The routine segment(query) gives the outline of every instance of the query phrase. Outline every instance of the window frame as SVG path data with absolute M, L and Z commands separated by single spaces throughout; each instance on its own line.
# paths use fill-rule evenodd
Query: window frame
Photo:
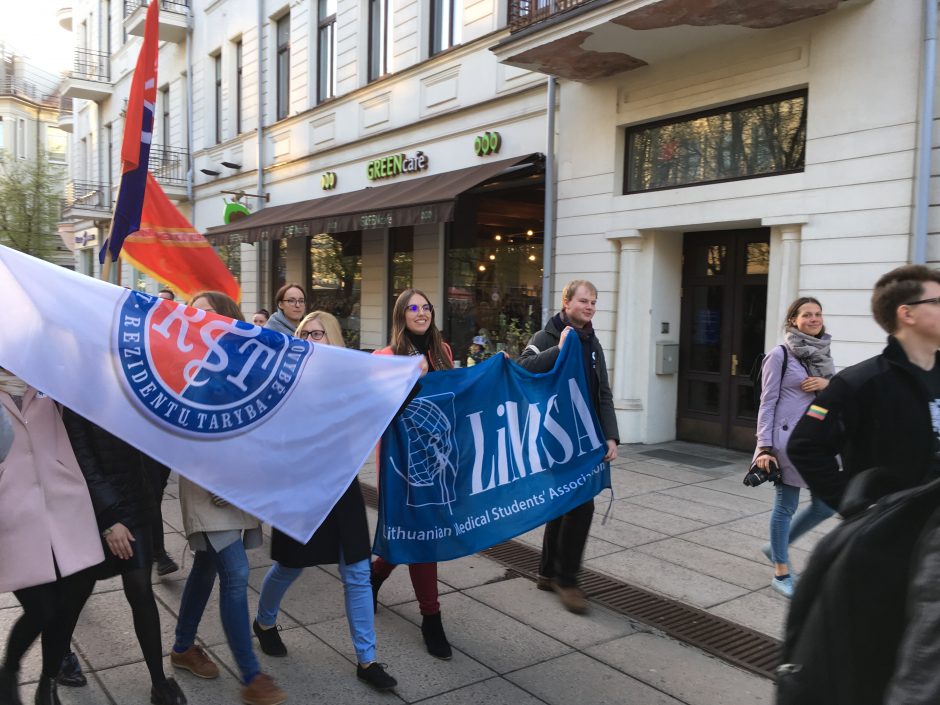
M 388 63 L 390 44 L 390 32 L 391 26 L 389 14 L 390 0 L 367 0 L 368 22 L 367 67 L 367 79 L 370 83 L 389 73 Z M 376 23 L 373 10 L 375 7 L 379 8 L 378 22 Z
M 235 119 L 236 123 L 235 128 L 235 134 L 239 136 L 242 132 L 243 89 L 243 42 L 239 38 L 235 43 Z
M 291 18 L 290 11 L 276 20 L 275 31 L 275 48 L 276 80 L 275 91 L 276 95 L 275 108 L 276 112 L 275 116 L 277 121 L 287 118 L 290 111 L 290 43 Z M 286 27 L 285 37 L 282 42 L 282 31 Z
M 317 104 L 335 98 L 336 92 L 336 7 L 332 14 L 323 16 L 324 5 L 330 0 L 318 0 L 317 25 Z M 324 72 L 324 58 L 328 59 L 328 65 Z M 324 33 L 329 41 L 324 43 Z
M 221 50 L 211 55 L 213 61 L 214 71 L 214 130 L 215 144 L 221 144 L 223 135 L 222 132 L 222 118 L 223 114 L 222 109 L 222 59 Z
M 629 189 L 629 182 L 631 167 L 631 136 L 636 133 L 670 125 L 676 125 L 722 114 L 743 111 L 754 107 L 778 103 L 796 98 L 804 98 L 804 122 L 809 109 L 808 88 L 794 90 L 722 105 L 721 106 L 628 126 L 624 129 L 622 191 L 622 195 L 630 195 L 650 193 L 662 191 L 784 175 L 805 172 L 805 135 L 803 165 L 797 168 L 754 174 L 749 174 L 642 189 Z
M 461 32 L 458 32 L 458 9 L 459 5 L 458 0 L 429 0 L 429 15 L 428 54 L 429 58 L 448 50 L 460 44 L 462 40 Z M 439 28 L 440 32 L 441 46 L 435 47 L 436 32 Z M 444 13 L 439 10 L 446 7 L 449 11 Z M 444 42 L 446 32 L 446 45 Z M 443 17 L 438 17 L 439 13 Z

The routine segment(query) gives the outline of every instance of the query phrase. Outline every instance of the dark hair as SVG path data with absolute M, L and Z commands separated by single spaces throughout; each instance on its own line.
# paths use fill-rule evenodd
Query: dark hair
M 215 312 L 221 315 L 237 320 L 244 321 L 244 317 L 237 303 L 227 295 L 222 292 L 207 290 L 196 293 L 189 301 L 187 305 L 192 306 L 195 301 L 201 298 L 206 298 L 210 303 Z
M 799 309 L 805 304 L 810 303 L 817 305 L 822 311 L 822 305 L 819 300 L 813 297 L 799 297 L 789 305 L 783 327 L 785 332 L 790 327 L 797 327 L 790 322 L 795 320 L 799 313 Z M 825 326 L 823 326 L 817 337 L 821 337 L 825 332 Z
M 924 283 L 933 281 L 940 284 L 940 271 L 921 265 L 906 265 L 894 269 L 882 276 L 875 285 L 871 300 L 871 309 L 876 322 L 889 334 L 893 334 L 897 329 L 897 310 L 899 306 L 923 297 Z
M 395 355 L 405 355 L 410 354 L 412 347 L 406 335 L 407 330 L 405 313 L 408 303 L 412 296 L 419 295 L 430 303 L 429 297 L 422 291 L 415 288 L 408 288 L 401 293 L 394 304 L 392 316 L 392 325 L 390 347 Z M 429 331 L 430 335 L 428 352 L 432 362 L 433 370 L 450 369 L 454 366 L 444 351 L 443 341 L 440 333 L 435 324 L 435 312 L 432 307 Z
M 169 294 L 169 300 L 174 301 L 176 297 L 174 292 L 168 288 L 161 288 L 157 293 L 158 295 L 164 293 Z
M 268 310 L 264 308 L 260 308 L 262 309 L 257 310 L 254 315 L 261 314 L 265 316 L 266 318 L 270 318 L 270 314 Z
M 289 288 L 298 288 L 304 295 L 306 301 L 306 292 L 302 284 L 289 282 L 279 288 L 275 296 L 275 304 L 280 303 L 285 297 Z

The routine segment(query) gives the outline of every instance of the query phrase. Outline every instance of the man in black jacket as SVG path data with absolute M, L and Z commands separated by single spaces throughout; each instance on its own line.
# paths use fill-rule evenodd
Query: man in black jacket
M 890 469 L 893 486 L 884 488 L 886 493 L 920 484 L 940 476 L 940 349 L 940 272 L 920 265 L 902 266 L 882 276 L 875 286 L 871 304 L 875 319 L 889 335 L 887 347 L 881 354 L 846 369 L 832 379 L 798 423 L 787 446 L 788 456 L 814 493 L 833 508 L 838 508 L 850 478 L 868 468 L 879 466 Z M 842 455 L 842 471 L 836 457 Z
M 592 321 L 596 308 L 597 289 L 587 280 L 574 280 L 564 288 L 562 296 L 562 311 L 549 320 L 544 329 L 534 335 L 516 362 L 532 372 L 546 372 L 553 368 L 562 347 L 575 341 L 580 345 L 585 366 L 586 378 L 607 445 L 606 462 L 616 458 L 619 435 L 603 350 L 593 331 Z M 553 590 L 558 593 L 563 605 L 571 612 L 581 614 L 587 611 L 588 605 L 583 593 L 577 585 L 577 578 L 594 511 L 593 499 L 546 524 L 537 587 L 543 590 Z

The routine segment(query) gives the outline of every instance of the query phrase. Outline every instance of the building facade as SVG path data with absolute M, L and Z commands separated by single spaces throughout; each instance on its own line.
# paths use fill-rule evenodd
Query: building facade
M 35 163 L 38 158 L 46 160 L 51 178 L 56 190 L 64 189 L 68 171 L 70 151 L 68 128 L 71 113 L 68 101 L 63 101 L 58 94 L 58 77 L 34 66 L 27 58 L 0 42 L 0 154 L 10 165 Z M 48 251 L 50 260 L 63 266 L 73 267 L 73 258 L 65 243 L 72 244 L 65 235 L 61 244 L 52 231 Z
M 924 117 L 925 79 L 936 80 L 924 59 L 924 0 L 768 0 L 759 3 L 626 0 L 548 3 L 525 0 L 405 0 L 195 1 L 191 7 L 161 1 L 161 9 L 181 9 L 161 48 L 157 141 L 189 151 L 192 180 L 179 188 L 180 207 L 217 246 L 241 280 L 245 313 L 272 304 L 274 290 L 287 281 L 304 285 L 310 308 L 326 308 L 341 318 L 349 345 L 372 350 L 387 342 L 391 304 L 399 291 L 412 285 L 426 291 L 461 364 L 483 339 L 484 354 L 518 351 L 571 278 L 590 278 L 599 288 L 595 327 L 607 351 L 623 442 L 653 443 L 678 438 L 740 448 L 753 447 L 755 412 L 748 373 L 755 357 L 780 339 L 786 305 L 798 295 L 816 295 L 823 304 L 839 368 L 876 353 L 885 338 L 870 319 L 867 298 L 878 274 L 917 258 L 918 241 L 936 262 L 936 214 L 918 194 L 918 157 L 934 145 L 917 137 L 922 126 L 935 120 L 936 108 Z M 108 54 L 118 69 L 109 95 L 76 112 L 76 134 L 89 140 L 74 160 L 102 179 L 101 163 L 117 167 L 109 140 L 120 140 L 120 109 L 139 41 L 132 38 Z M 105 5 L 95 2 L 83 20 L 87 28 L 108 24 L 114 41 L 129 23 L 94 19 Z M 100 220 L 88 216 L 76 229 L 100 238 Z M 555 78 L 554 128 L 549 135 L 548 85 Z M 545 274 L 551 278 L 549 302 L 541 295 Z M 546 199 L 558 214 L 545 222 Z

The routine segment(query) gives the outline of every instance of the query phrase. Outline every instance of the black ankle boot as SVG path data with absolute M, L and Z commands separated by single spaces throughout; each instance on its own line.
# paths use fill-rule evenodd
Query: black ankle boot
M 446 660 L 452 658 L 452 649 L 446 637 L 443 627 L 440 612 L 432 615 L 423 615 L 421 630 L 428 652 L 435 657 Z
M 18 692 L 18 673 L 14 671 L 8 670 L 5 666 L 0 666 L 0 705 L 22 705 Z
M 385 579 L 376 575 L 373 570 L 371 574 L 370 579 L 372 590 L 373 603 L 374 613 L 377 613 L 378 603 L 378 593 L 381 586 L 384 583 Z
M 57 693 L 57 685 L 56 680 L 45 675 L 41 675 L 35 697 L 35 705 L 62 705 Z

